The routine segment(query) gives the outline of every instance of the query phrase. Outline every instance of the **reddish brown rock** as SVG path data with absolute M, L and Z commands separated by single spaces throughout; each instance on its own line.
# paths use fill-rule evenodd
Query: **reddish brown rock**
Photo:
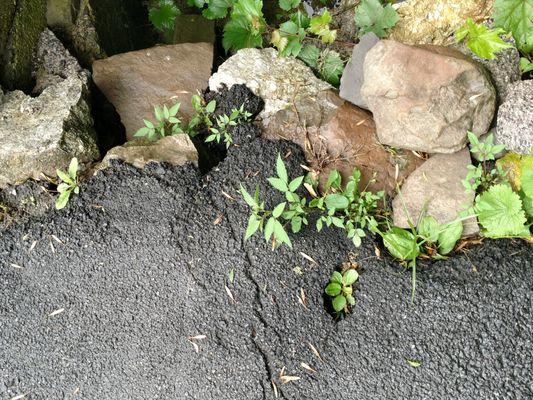
M 193 112 L 190 102 L 191 97 L 198 90 L 204 90 L 207 86 L 208 80 L 211 74 L 213 59 L 213 45 L 208 43 L 185 43 L 176 45 L 159 46 L 143 50 L 125 53 L 94 62 L 93 67 L 93 79 L 97 85 L 107 98 L 116 108 L 126 129 L 127 138 L 131 140 L 134 134 L 143 124 L 143 118 L 154 121 L 153 110 L 155 105 L 171 105 L 181 101 L 180 117 L 186 122 Z M 185 135 L 180 135 L 183 141 L 193 146 L 189 138 Z
M 362 174 L 361 188 L 364 188 L 375 175 L 375 182 L 369 185 L 369 189 L 373 191 L 385 190 L 388 194 L 393 194 L 398 182 L 399 184 L 424 161 L 409 151 L 394 151 L 383 146 L 377 141 L 375 125 L 371 114 L 343 100 L 332 90 L 321 94 L 328 97 L 327 102 L 323 99 L 307 98 L 295 103 L 292 107 L 280 111 L 269 120 L 269 124 L 265 127 L 264 136 L 273 139 L 281 138 L 295 142 L 304 148 L 309 165 L 319 172 L 321 183 L 326 180 L 331 170 L 338 169 L 346 180 L 356 167 Z M 318 104 L 335 104 L 336 108 L 329 107 L 322 109 Z

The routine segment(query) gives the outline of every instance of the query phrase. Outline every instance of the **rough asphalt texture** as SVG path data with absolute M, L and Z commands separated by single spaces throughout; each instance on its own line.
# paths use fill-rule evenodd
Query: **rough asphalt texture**
M 410 276 L 395 261 L 375 257 L 376 240 L 369 238 L 356 250 L 337 228 L 317 233 L 310 228 L 293 238 L 294 249 L 281 248 L 273 252 L 260 236 L 243 242 L 248 209 L 235 190 L 241 182 L 251 191 L 257 183 L 269 205 L 280 198 L 265 182 L 274 173 L 275 156 L 290 154 L 286 162 L 294 178 L 301 170 L 303 154 L 294 144 L 261 140 L 251 125 L 235 133 L 240 147 L 231 148 L 225 161 L 203 179 L 193 166 L 173 167 L 152 164 L 141 171 L 118 162 L 83 184 L 80 196 L 74 198 L 64 210 L 21 221 L 0 234 L 0 400 L 26 394 L 25 399 L 100 399 L 253 400 L 276 399 L 276 390 L 280 399 L 334 400 L 377 399 L 524 399 L 533 397 L 533 294 L 532 246 L 520 241 L 488 241 L 446 261 L 419 266 L 415 304 L 410 303 Z M 332 271 L 350 258 L 359 262 L 363 269 L 356 293 L 357 303 L 353 314 L 336 322 L 325 310 L 323 291 Z M 282 385 L 280 371 L 300 379 Z M 301 287 L 307 299 L 307 309 L 297 302 Z M 300 254 L 309 254 L 318 264 L 311 263 Z M 232 268 L 235 272 L 234 284 L 227 277 Z M 317 372 L 307 371 L 300 363 L 306 363 Z M 321 359 L 312 352 L 311 344 L 319 351 Z M 407 360 L 421 362 L 416 369 Z M 199 335 L 206 335 L 205 339 L 187 339 Z M 233 304 L 225 285 L 236 300 Z

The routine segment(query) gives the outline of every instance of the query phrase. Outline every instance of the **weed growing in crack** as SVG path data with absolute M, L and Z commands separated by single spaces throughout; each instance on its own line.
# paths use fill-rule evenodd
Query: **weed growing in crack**
M 205 142 L 211 142 L 215 141 L 219 144 L 222 139 L 228 148 L 233 143 L 233 139 L 229 129 L 241 123 L 248 122 L 252 114 L 244 110 L 244 104 L 238 109 L 233 109 L 230 115 L 222 115 L 217 117 L 216 122 L 216 126 L 211 126 L 208 128 L 211 134 L 206 138 Z
M 67 172 L 62 171 L 58 169 L 56 172 L 61 181 L 57 188 L 59 195 L 55 203 L 55 207 L 59 210 L 64 208 L 67 204 L 72 194 L 72 193 L 79 194 L 79 184 L 77 176 L 79 164 L 77 158 L 73 158 L 71 161 Z
M 158 106 L 154 106 L 154 114 L 156 121 L 155 125 L 151 121 L 144 119 L 145 126 L 139 129 L 134 135 L 134 137 L 145 137 L 152 141 L 168 136 L 184 133 L 181 120 L 177 116 L 177 115 L 181 105 L 179 102 L 169 109 L 165 104 L 162 108 Z
M 332 298 L 332 306 L 336 313 L 342 313 L 340 312 L 348 313 L 350 306 L 355 306 L 355 299 L 353 295 L 353 284 L 358 280 L 359 276 L 358 272 L 354 269 L 349 269 L 342 273 L 334 271 L 330 279 L 330 283 L 325 287 L 325 293 Z

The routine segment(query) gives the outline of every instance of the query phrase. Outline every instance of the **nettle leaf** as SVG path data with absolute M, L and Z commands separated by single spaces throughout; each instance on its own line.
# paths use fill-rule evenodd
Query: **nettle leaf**
M 347 208 L 349 204 L 349 201 L 344 195 L 340 194 L 329 194 L 325 199 L 326 206 L 330 209 L 332 208 L 341 210 Z
M 390 230 L 383 234 L 383 241 L 385 246 L 392 256 L 400 260 L 415 260 L 420 253 L 420 249 L 417 243 L 417 238 L 409 231 L 396 227 L 392 227 Z
M 356 270 L 352 269 L 348 269 L 350 270 L 346 271 L 343 277 L 343 282 L 345 286 L 349 286 L 356 282 L 359 276 L 359 275 Z
M 387 30 L 395 26 L 399 19 L 399 17 L 395 9 L 389 4 L 383 6 L 379 0 L 362 0 L 355 10 L 355 21 L 360 31 L 359 36 L 362 36 L 367 33 L 371 32 L 375 33 L 378 37 L 383 38 L 387 36 Z
M 319 48 L 313 45 L 305 45 L 302 49 L 298 55 L 298 58 L 305 62 L 309 67 L 316 69 L 318 65 L 319 55 L 320 57 L 320 52 Z
M 218 19 L 226 17 L 229 9 L 233 6 L 235 0 L 210 0 L 207 2 L 203 1 L 204 4 L 208 2 L 208 8 L 202 11 L 203 16 L 208 19 Z M 194 0 L 197 1 L 201 1 L 203 0 Z
M 325 293 L 329 295 L 330 296 L 334 297 L 340 294 L 342 289 L 342 288 L 340 284 L 335 282 L 331 282 L 326 286 Z
M 294 8 L 297 8 L 300 4 L 301 0 L 279 0 L 279 4 L 280 8 L 286 11 L 288 11 Z
M 495 26 L 503 29 L 507 32 L 511 32 L 516 42 L 518 48 L 527 54 L 533 52 L 533 0 L 495 0 L 493 16 Z
M 482 24 L 476 24 L 470 17 L 463 26 L 457 30 L 456 35 L 457 42 L 465 40 L 468 47 L 473 53 L 482 58 L 490 60 L 497 58 L 495 54 L 505 49 L 513 47 L 512 45 L 504 41 L 499 36 L 506 33 L 502 28 L 490 29 L 486 26 Z
M 246 17 L 234 17 L 224 26 L 223 42 L 223 46 L 226 51 L 232 50 L 236 51 L 243 48 L 258 47 L 262 47 L 262 39 L 261 32 L 256 32 L 251 23 Z
M 332 85 L 337 86 L 340 84 L 340 78 L 344 70 L 344 61 L 341 59 L 340 54 L 335 51 L 326 49 L 322 55 L 322 60 L 319 67 L 319 73 L 322 78 Z
M 488 237 L 525 236 L 529 236 L 529 229 L 525 226 L 526 222 L 525 212 L 522 208 L 522 203 L 520 197 L 508 185 L 499 184 L 491 187 L 486 191 L 477 197 L 474 205 L 474 209 L 479 221 L 483 228 L 483 234 Z
M 346 305 L 347 301 L 345 297 L 342 295 L 338 295 L 338 296 L 334 298 L 332 304 L 335 311 L 338 312 L 342 311 Z
M 460 239 L 463 232 L 463 224 L 461 220 L 458 220 L 444 225 L 440 228 L 440 232 L 438 236 L 438 246 L 439 254 L 445 255 L 451 252 L 454 248 L 458 240 Z
M 149 19 L 154 26 L 160 31 L 171 30 L 174 28 L 175 19 L 180 13 L 179 9 L 172 0 L 159 0 L 157 7 L 151 8 L 149 11 Z

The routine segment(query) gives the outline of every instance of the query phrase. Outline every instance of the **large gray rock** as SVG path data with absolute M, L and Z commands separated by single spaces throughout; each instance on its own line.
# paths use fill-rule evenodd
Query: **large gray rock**
M 213 74 L 209 80 L 209 89 L 216 91 L 225 85 L 229 88 L 235 84 L 244 84 L 256 95 L 262 98 L 265 102 L 265 107 L 259 117 L 266 120 L 279 111 L 291 107 L 294 103 L 304 99 L 310 99 L 317 104 L 317 108 L 323 106 L 327 109 L 336 109 L 336 105 L 332 103 L 325 95 L 332 87 L 326 82 L 319 79 L 313 74 L 312 70 L 301 61 L 291 57 L 281 57 L 274 48 L 258 49 L 249 48 L 240 50 L 220 66 L 217 73 Z
M 364 62 L 367 52 L 379 42 L 379 38 L 373 33 L 368 33 L 363 36 L 358 44 L 354 47 L 352 55 L 344 70 L 341 80 L 340 87 L 340 97 L 360 107 L 367 109 L 368 107 L 361 95 L 361 86 L 363 85 L 364 77 Z
M 82 164 L 93 161 L 99 156 L 88 99 L 88 90 L 89 74 L 80 68 L 51 32 L 47 30 L 40 36 L 34 71 L 40 84 L 37 97 L 30 97 L 20 91 L 8 92 L 0 100 L 0 187 L 18 183 L 30 178 L 41 179 L 43 174 L 54 176 L 57 168 L 65 169 L 72 158 L 77 157 Z
M 529 154 L 533 145 L 533 80 L 527 80 L 511 84 L 508 88 L 506 100 L 500 107 L 498 111 L 496 135 L 496 142 L 505 145 L 507 149 L 523 154 Z
M 471 206 L 474 200 L 475 194 L 466 192 L 462 182 L 466 177 L 468 171 L 467 166 L 471 164 L 470 151 L 466 148 L 456 153 L 450 154 L 437 154 L 432 156 L 409 176 L 401 188 L 401 194 L 397 195 L 393 201 L 394 225 L 405 228 L 409 228 L 409 218 L 414 224 L 427 206 L 427 215 L 432 216 L 441 224 L 453 221 L 458 218 L 461 211 Z M 463 221 L 464 230 L 462 235 L 466 236 L 476 234 L 479 230 L 475 219 Z
M 453 153 L 463 148 L 466 144 L 468 130 L 479 136 L 487 132 L 493 119 L 496 102 L 496 92 L 483 68 L 457 50 L 432 45 L 412 46 L 389 40 L 382 40 L 368 52 L 364 64 L 364 81 L 361 91 L 362 98 L 366 101 L 374 116 L 380 141 L 386 145 L 431 153 Z

